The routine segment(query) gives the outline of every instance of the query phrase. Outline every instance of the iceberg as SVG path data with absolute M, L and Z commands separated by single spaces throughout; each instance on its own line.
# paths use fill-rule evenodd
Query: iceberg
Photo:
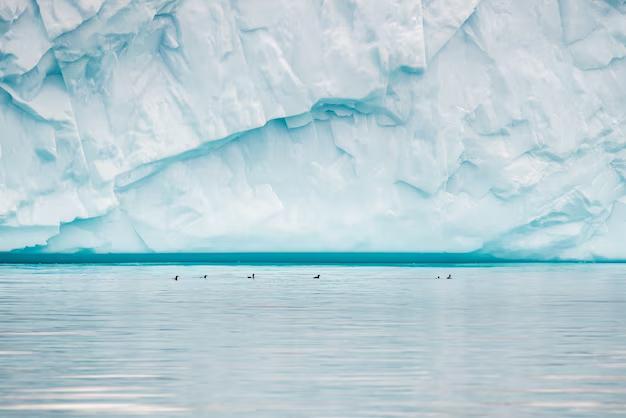
M 265 0 L 3 0 L 0 4 L 0 251 L 25 250 L 45 253 L 94 252 L 363 251 L 475 253 L 522 260 L 626 260 L 626 248 L 621 244 L 626 218 L 626 2 L 619 0 L 360 0 Z

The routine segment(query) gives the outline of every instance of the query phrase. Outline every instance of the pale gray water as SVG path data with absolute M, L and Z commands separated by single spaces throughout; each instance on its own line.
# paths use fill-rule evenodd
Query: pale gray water
M 92 266 L 0 266 L 0 416 L 131 415 L 238 417 L 485 416 L 497 417 L 538 416 L 595 417 L 626 414 L 626 265 L 567 265 L 561 264 L 488 267 L 374 267 Z M 433 280 L 436 275 L 445 276 L 451 271 L 455 280 Z M 245 277 L 254 271 L 258 278 L 253 281 Z M 177 274 L 183 276 L 178 282 L 167 279 Z M 209 274 L 208 280 L 192 276 Z M 319 272 L 322 280 L 311 279 Z

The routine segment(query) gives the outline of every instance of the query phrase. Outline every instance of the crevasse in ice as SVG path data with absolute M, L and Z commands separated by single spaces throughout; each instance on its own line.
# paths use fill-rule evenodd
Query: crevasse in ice
M 39 252 L 69 252 L 86 249 L 102 252 L 191 251 L 368 251 L 473 252 L 524 259 L 625 259 L 626 209 L 626 0 L 213 0 L 0 0 L 0 251 L 37 246 Z

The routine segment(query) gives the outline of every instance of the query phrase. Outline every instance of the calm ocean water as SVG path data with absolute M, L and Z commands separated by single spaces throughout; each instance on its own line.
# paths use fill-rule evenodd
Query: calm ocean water
M 626 414 L 626 265 L 538 264 L 530 265 L 414 267 L 354 267 L 146 265 L 0 265 L 0 416 L 52 416 L 101 414 L 107 416 L 292 417 L 480 416 L 501 417 L 545 416 L 596 417 Z M 454 280 L 434 280 L 451 272 Z M 257 280 L 246 279 L 254 271 Z M 179 282 L 168 279 L 179 274 Z

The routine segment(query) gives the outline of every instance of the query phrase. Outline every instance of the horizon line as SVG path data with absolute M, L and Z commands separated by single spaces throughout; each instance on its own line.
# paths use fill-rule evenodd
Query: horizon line
M 559 259 L 502 258 L 475 252 L 468 253 L 422 252 L 384 252 L 380 251 L 344 252 L 279 252 L 275 251 L 261 252 L 163 252 L 137 253 L 97 253 L 89 251 L 83 251 L 71 253 L 35 253 L 22 251 L 0 252 L 0 264 L 123 264 L 127 263 L 168 264 L 178 264 L 182 263 L 197 264 L 231 265 L 238 264 L 317 265 L 416 265 L 439 264 L 504 264 L 539 263 L 624 263 L 626 260 L 595 259 L 589 260 Z

